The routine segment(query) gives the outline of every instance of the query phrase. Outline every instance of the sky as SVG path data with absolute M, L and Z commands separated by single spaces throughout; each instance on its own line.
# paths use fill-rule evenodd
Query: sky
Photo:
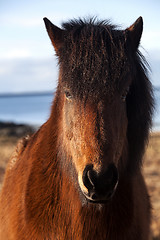
M 60 27 L 62 22 L 75 18 L 83 17 L 95 16 L 99 19 L 110 19 L 113 23 L 118 25 L 123 29 L 129 27 L 139 16 L 143 16 L 144 25 L 144 29 L 141 41 L 140 49 L 150 64 L 152 70 L 150 76 L 154 86 L 160 86 L 160 7 L 160 0 L 136 0 L 132 1 L 128 0 L 83 0 L 79 1 L 71 0 L 29 0 L 25 1 L 19 0 L 0 0 L 0 93 L 15 93 L 28 92 L 51 91 L 56 88 L 58 76 L 58 69 L 56 56 L 44 26 L 43 18 L 46 17 L 52 21 L 56 25 Z

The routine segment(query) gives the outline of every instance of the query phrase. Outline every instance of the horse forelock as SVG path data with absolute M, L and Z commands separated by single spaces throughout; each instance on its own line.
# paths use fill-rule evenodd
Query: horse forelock
M 95 22 L 94 20 L 84 21 L 80 20 L 75 22 L 71 21 L 70 23 L 63 24 L 65 31 L 64 43 L 61 49 L 59 58 L 62 80 L 63 85 L 67 86 L 73 93 L 79 96 L 85 96 L 89 94 L 95 96 L 99 93 L 103 93 L 112 92 L 117 86 L 123 74 L 123 76 L 128 73 L 129 65 L 128 57 L 126 53 L 125 39 L 124 32 L 116 29 L 116 27 L 104 21 L 102 22 Z

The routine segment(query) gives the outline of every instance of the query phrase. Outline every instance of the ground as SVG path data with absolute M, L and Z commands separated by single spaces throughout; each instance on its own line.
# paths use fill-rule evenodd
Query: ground
M 143 172 L 147 186 L 148 186 L 149 194 L 151 198 L 152 204 L 152 231 L 154 238 L 152 239 L 156 240 L 160 240 L 160 133 L 151 133 L 149 143 L 144 157 Z

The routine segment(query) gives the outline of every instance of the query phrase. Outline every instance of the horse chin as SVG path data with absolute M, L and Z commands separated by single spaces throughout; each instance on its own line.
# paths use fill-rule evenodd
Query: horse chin
M 109 203 L 111 199 L 95 200 L 87 199 L 86 197 L 86 199 L 89 203 L 97 205 L 95 204 L 105 204 Z
M 85 198 L 88 203 L 95 204 L 95 205 L 98 204 L 107 204 L 111 202 L 114 195 L 115 191 L 113 193 L 106 197 L 98 199 L 94 199 L 88 196 L 84 193 L 83 194 Z

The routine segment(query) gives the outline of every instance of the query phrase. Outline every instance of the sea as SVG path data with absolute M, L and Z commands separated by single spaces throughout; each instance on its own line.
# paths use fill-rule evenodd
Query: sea
M 49 117 L 54 95 L 53 93 L 47 92 L 48 93 L 44 93 L 14 94 L 6 94 L 0 95 L 0 121 L 6 122 L 10 122 L 28 124 L 38 127 L 44 123 Z M 160 131 L 160 88 L 155 88 L 154 92 L 155 98 L 155 104 L 156 102 L 155 110 L 153 118 L 153 124 L 152 131 Z

